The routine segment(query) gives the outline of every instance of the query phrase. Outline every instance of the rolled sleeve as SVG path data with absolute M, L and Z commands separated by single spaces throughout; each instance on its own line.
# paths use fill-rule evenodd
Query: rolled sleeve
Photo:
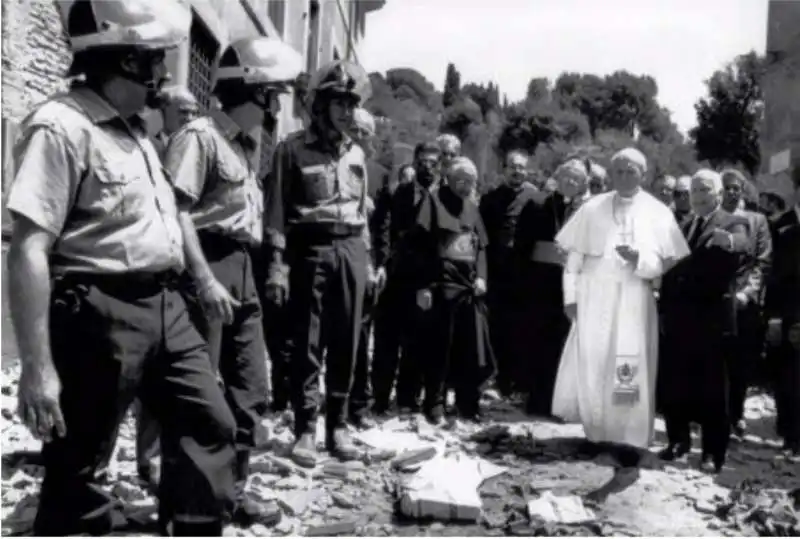
M 202 133 L 195 130 L 184 130 L 175 134 L 170 142 L 166 152 L 164 165 L 173 181 L 173 188 L 181 195 L 195 204 L 199 201 L 204 189 L 209 167 L 209 146 L 203 139 Z
M 15 157 L 19 164 L 7 197 L 7 207 L 12 215 L 25 217 L 43 229 L 57 236 L 61 234 L 71 208 L 77 195 L 81 173 L 74 148 L 65 135 L 50 127 L 36 126 L 29 130 L 15 148 Z

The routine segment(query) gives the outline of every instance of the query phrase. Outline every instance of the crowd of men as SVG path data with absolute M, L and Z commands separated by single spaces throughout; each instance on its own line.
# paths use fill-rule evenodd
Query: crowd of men
M 303 80 L 301 56 L 277 39 L 251 38 L 235 41 L 222 54 L 214 76 L 217 107 L 203 114 L 190 91 L 166 87 L 165 52 L 188 38 L 189 16 L 155 0 L 77 0 L 71 3 L 66 24 L 73 52 L 71 88 L 36 107 L 26 119 L 16 150 L 19 166 L 6 203 L 15 220 L 9 260 L 11 310 L 22 362 L 18 414 L 43 443 L 44 476 L 34 531 L 38 536 L 112 532 L 116 503 L 102 486 L 121 420 L 133 403 L 136 413 L 139 475 L 158 495 L 160 532 L 176 535 L 220 535 L 226 522 L 274 524 L 281 517 L 279 507 L 250 498 L 245 489 L 260 423 L 268 413 L 292 409 L 295 441 L 291 456 L 302 467 L 318 464 L 317 417 L 324 410 L 324 447 L 332 457 L 345 461 L 360 458 L 348 429 L 369 427 L 396 407 L 401 416 L 420 412 L 437 426 L 449 415 L 447 391 L 455 390 L 454 413 L 469 421 L 481 421 L 480 394 L 493 379 L 502 395 L 525 393 L 528 413 L 583 423 L 589 442 L 619 444 L 619 459 L 633 466 L 652 439 L 655 409 L 666 415 L 669 443 L 661 458 L 680 458 L 690 450 L 690 421 L 702 424 L 704 466 L 722 468 L 731 427 L 739 437 L 744 433 L 743 402 L 765 348 L 774 363 L 779 426 L 787 457 L 797 458 L 800 440 L 800 177 L 796 169 L 791 210 L 767 218 L 749 208 L 741 196 L 750 182 L 739 172 L 700 170 L 690 178 L 660 178 L 646 193 L 647 161 L 636 149 L 625 149 L 612 158 L 610 172 L 582 157 L 569 156 L 545 183 L 530 182 L 527 155 L 516 151 L 506 157 L 503 184 L 478 197 L 478 171 L 452 134 L 416 145 L 412 162 L 387 179 L 373 201 L 367 194 L 367 166 L 376 124 L 361 106 L 370 92 L 367 74 L 352 62 L 336 61 L 307 76 L 301 101 L 304 127 L 275 146 L 269 170 L 262 170 L 260 140 L 275 124 L 281 98 Z M 155 139 L 146 135 L 145 109 L 162 110 L 164 131 Z

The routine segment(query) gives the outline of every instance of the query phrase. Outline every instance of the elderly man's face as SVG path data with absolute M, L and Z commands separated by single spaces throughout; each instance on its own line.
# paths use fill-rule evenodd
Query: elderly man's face
M 692 181 L 690 197 L 692 209 L 699 215 L 703 216 L 707 215 L 716 209 L 721 204 L 722 194 L 719 185 L 716 185 L 714 181 L 708 178 L 698 177 L 694 177 Z
M 448 167 L 451 161 L 460 155 L 460 149 L 454 144 L 445 144 L 441 152 L 441 161 L 444 168 Z
M 476 183 L 476 179 L 471 175 L 463 171 L 449 172 L 447 178 L 447 183 L 451 190 L 461 198 L 464 199 L 470 197 L 475 189 Z
M 588 179 L 586 175 L 570 168 L 563 168 L 558 174 L 557 183 L 558 181 L 558 191 L 566 198 L 573 198 L 585 192 L 587 187 Z
M 740 180 L 735 176 L 727 173 L 723 178 L 723 195 L 722 204 L 727 208 L 736 208 L 742 199 L 743 193 L 743 186 Z
M 644 176 L 642 171 L 637 165 L 626 159 L 616 159 L 611 166 L 610 175 L 613 187 L 619 194 L 624 196 L 634 193 L 640 186 Z
M 666 205 L 669 205 L 673 202 L 676 185 L 676 179 L 669 177 L 661 177 L 656 180 L 653 185 L 653 194 Z
M 604 179 L 600 177 L 596 176 L 592 176 L 589 181 L 589 190 L 592 195 L 603 194 L 606 190 L 606 183 Z
M 513 154 L 507 159 L 506 172 L 506 179 L 510 186 L 520 186 L 525 180 L 526 176 L 527 160 L 523 155 L 517 154 Z
M 429 183 L 437 177 L 441 170 L 440 153 L 422 151 L 415 159 L 415 176 L 423 183 Z
M 176 132 L 184 125 L 195 119 L 199 115 L 199 111 L 196 107 L 192 107 L 185 104 L 172 103 L 166 105 L 163 109 L 164 128 L 168 135 Z

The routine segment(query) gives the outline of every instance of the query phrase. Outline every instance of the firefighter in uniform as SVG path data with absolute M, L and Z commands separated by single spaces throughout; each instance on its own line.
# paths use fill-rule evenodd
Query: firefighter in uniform
M 117 503 L 98 484 L 97 468 L 115 437 L 121 420 L 132 400 L 138 395 L 162 424 L 163 469 L 159 491 L 161 529 L 177 535 L 220 535 L 223 515 L 233 504 L 234 420 L 209 365 L 206 343 L 191 322 L 176 281 L 183 268 L 183 242 L 174 195 L 140 116 L 166 79 L 165 51 L 187 39 L 190 21 L 189 12 L 177 4 L 147 0 L 76 0 L 70 4 L 66 24 L 74 56 L 69 75 L 83 74 L 86 80 L 40 105 L 25 119 L 17 151 L 18 172 L 7 199 L 15 221 L 9 259 L 11 313 L 19 345 L 22 367 L 19 394 L 19 415 L 31 430 L 43 440 L 44 477 L 33 531 L 35 535 L 104 534 L 112 531 Z
M 288 294 L 292 349 L 290 381 L 296 440 L 291 457 L 301 466 L 313 467 L 317 461 L 315 433 L 318 410 L 320 405 L 319 378 L 326 350 L 326 447 L 335 458 L 350 460 L 359 456 L 346 429 L 347 407 L 358 345 L 363 300 L 367 279 L 369 235 L 366 212 L 366 169 L 364 151 L 346 135 L 352 130 L 354 111 L 370 91 L 367 76 L 359 66 L 345 61 L 337 61 L 322 68 L 312 76 L 309 87 L 310 126 L 277 145 L 271 180 L 265 187 L 265 241 L 274 249 L 266 286 L 274 302 L 282 302 Z
M 187 266 L 196 300 L 195 320 L 208 341 L 212 367 L 219 372 L 224 385 L 225 396 L 235 416 L 237 428 L 236 507 L 234 522 L 247 526 L 257 521 L 267 526 L 281 516 L 277 505 L 262 506 L 245 495 L 251 449 L 255 446 L 255 434 L 267 409 L 267 379 L 261 307 L 253 275 L 253 262 L 249 253 L 262 242 L 263 191 L 258 184 L 259 146 L 265 115 L 276 116 L 279 111 L 278 96 L 288 92 L 293 79 L 300 73 L 302 60 L 298 53 L 278 39 L 259 37 L 234 41 L 221 56 L 214 93 L 222 106 L 207 116 L 188 122 L 171 140 L 165 162 L 173 180 L 179 205 L 181 226 L 186 239 Z

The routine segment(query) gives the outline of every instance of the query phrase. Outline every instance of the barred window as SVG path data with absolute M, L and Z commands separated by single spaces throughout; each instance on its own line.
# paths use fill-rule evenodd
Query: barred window
M 287 0 L 268 0 L 268 15 L 272 23 L 277 31 L 279 36 L 283 37 L 284 34 L 286 6 Z
M 192 22 L 190 33 L 190 45 L 188 87 L 197 99 L 203 111 L 207 111 L 211 105 L 212 99 L 214 63 L 219 49 L 219 45 L 207 27 L 195 16 Z

